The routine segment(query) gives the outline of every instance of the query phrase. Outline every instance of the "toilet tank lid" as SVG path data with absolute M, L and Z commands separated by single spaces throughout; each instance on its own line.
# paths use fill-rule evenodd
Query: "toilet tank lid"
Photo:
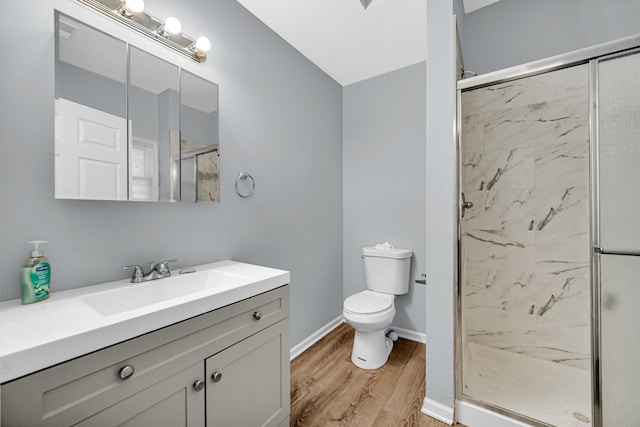
M 400 259 L 411 258 L 413 252 L 409 249 L 393 248 L 394 247 L 388 248 L 364 247 L 362 252 L 364 256 L 379 257 L 391 258 L 396 259 Z

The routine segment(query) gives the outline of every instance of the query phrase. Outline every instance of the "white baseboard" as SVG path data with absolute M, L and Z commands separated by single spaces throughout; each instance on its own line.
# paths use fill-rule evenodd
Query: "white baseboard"
M 457 412 L 457 422 L 470 427 L 531 427 L 531 425 L 510 418 L 506 416 L 475 405 L 467 402 L 459 401 L 456 402 Z
M 389 329 L 395 330 L 398 336 L 405 339 L 421 343 L 426 344 L 426 334 L 402 328 L 397 327 L 392 325 Z
M 290 360 L 294 359 L 307 349 L 317 342 L 342 323 L 345 321 L 341 314 L 340 316 L 325 325 L 305 339 L 301 342 L 294 346 L 290 350 Z
M 425 397 L 423 405 L 421 412 L 429 416 L 447 424 L 452 425 L 454 424 L 454 409 L 442 404 L 438 402 Z

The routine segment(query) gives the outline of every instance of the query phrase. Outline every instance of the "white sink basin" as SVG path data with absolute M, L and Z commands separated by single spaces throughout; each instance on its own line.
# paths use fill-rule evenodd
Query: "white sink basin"
M 170 277 L 134 284 L 132 283 L 124 286 L 83 297 L 83 302 L 103 316 L 110 316 L 168 301 L 186 297 L 196 293 L 216 288 L 227 288 L 237 286 L 248 279 L 240 274 L 232 274 L 216 270 L 205 270 L 186 274 L 179 274 L 175 273 Z

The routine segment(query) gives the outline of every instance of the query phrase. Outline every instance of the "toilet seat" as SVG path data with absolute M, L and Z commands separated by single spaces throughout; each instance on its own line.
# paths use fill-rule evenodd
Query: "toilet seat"
M 344 301 L 344 311 L 348 313 L 364 315 L 370 315 L 388 311 L 393 308 L 395 296 L 367 290 L 350 296 Z

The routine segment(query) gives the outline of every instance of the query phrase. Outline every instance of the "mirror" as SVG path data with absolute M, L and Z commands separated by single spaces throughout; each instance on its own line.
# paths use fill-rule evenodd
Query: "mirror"
M 128 103 L 131 132 L 129 160 L 129 200 L 144 201 L 179 201 L 179 172 L 172 160 L 179 155 L 180 103 L 179 96 L 179 71 L 178 67 L 145 52 L 131 45 L 129 55 L 129 80 Z
M 183 70 L 181 76 L 180 108 L 182 128 L 180 145 L 181 183 L 181 190 L 182 200 L 197 202 L 219 202 L 219 154 L 218 131 L 218 86 L 188 72 Z
M 57 23 L 55 78 L 55 198 L 117 200 L 127 200 L 127 147 L 126 100 L 127 48 L 126 43 L 60 14 Z
M 154 201 L 219 202 L 218 86 L 172 64 L 56 11 L 55 182 L 55 198 L 67 199 Z

